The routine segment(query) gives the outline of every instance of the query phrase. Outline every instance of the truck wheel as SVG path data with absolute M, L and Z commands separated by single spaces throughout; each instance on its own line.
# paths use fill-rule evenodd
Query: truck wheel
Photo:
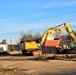
M 25 55 L 26 55 L 27 50 L 26 52 L 26 50 L 22 50 L 22 54 Z
M 33 51 L 31 52 L 34 57 L 36 55 L 35 52 L 35 51 Z

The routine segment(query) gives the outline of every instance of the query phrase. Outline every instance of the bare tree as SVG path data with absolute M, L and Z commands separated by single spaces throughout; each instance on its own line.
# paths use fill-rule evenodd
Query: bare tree
M 26 37 L 26 40 L 32 40 L 33 38 L 33 30 L 29 29 L 29 31 L 27 31 L 26 35 L 27 33 Z
M 30 30 L 26 31 L 26 33 L 22 31 L 20 34 L 20 41 L 30 40 L 33 39 L 33 30 L 29 29 Z
M 33 38 L 39 38 L 43 35 L 41 34 L 38 32 L 34 34 Z
M 2 44 L 7 44 L 6 39 L 3 39 L 2 42 Z
M 33 35 L 33 30 L 29 29 L 28 31 L 24 32 L 22 31 L 20 34 L 20 41 L 31 40 L 38 38 L 42 37 L 40 36 L 42 35 L 38 32 L 34 34 Z
M 58 32 L 52 35 L 56 38 L 59 38 L 65 34 L 61 32 Z
M 20 34 L 20 38 L 19 39 L 23 41 L 26 40 L 27 36 L 27 34 L 22 31 Z

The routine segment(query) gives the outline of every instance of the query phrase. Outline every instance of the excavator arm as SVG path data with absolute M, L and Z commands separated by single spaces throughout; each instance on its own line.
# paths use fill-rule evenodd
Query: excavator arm
M 49 28 L 47 31 L 46 30 L 42 36 L 40 44 L 40 46 L 43 46 L 46 40 L 47 36 L 51 36 L 50 35 L 58 32 L 64 30 L 66 30 L 69 34 L 75 43 L 76 41 L 76 36 L 74 32 L 70 26 L 66 23 L 64 23 L 62 24 L 57 26 L 53 28 Z M 63 26 L 63 27 L 60 26 L 64 25 Z
M 64 23 L 65 28 L 66 30 L 69 34 L 74 42 L 76 42 L 76 35 L 72 29 L 69 24 Z

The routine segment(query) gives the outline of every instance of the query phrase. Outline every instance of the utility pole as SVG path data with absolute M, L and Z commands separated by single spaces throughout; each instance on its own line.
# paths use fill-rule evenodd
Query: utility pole
M 10 37 L 10 42 L 11 50 L 12 52 L 12 37 Z

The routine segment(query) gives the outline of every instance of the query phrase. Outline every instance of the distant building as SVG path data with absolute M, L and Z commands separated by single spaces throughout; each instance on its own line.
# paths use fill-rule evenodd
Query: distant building
M 9 51 L 17 51 L 18 49 L 18 45 L 12 44 L 11 46 L 9 43 L 8 47 Z

